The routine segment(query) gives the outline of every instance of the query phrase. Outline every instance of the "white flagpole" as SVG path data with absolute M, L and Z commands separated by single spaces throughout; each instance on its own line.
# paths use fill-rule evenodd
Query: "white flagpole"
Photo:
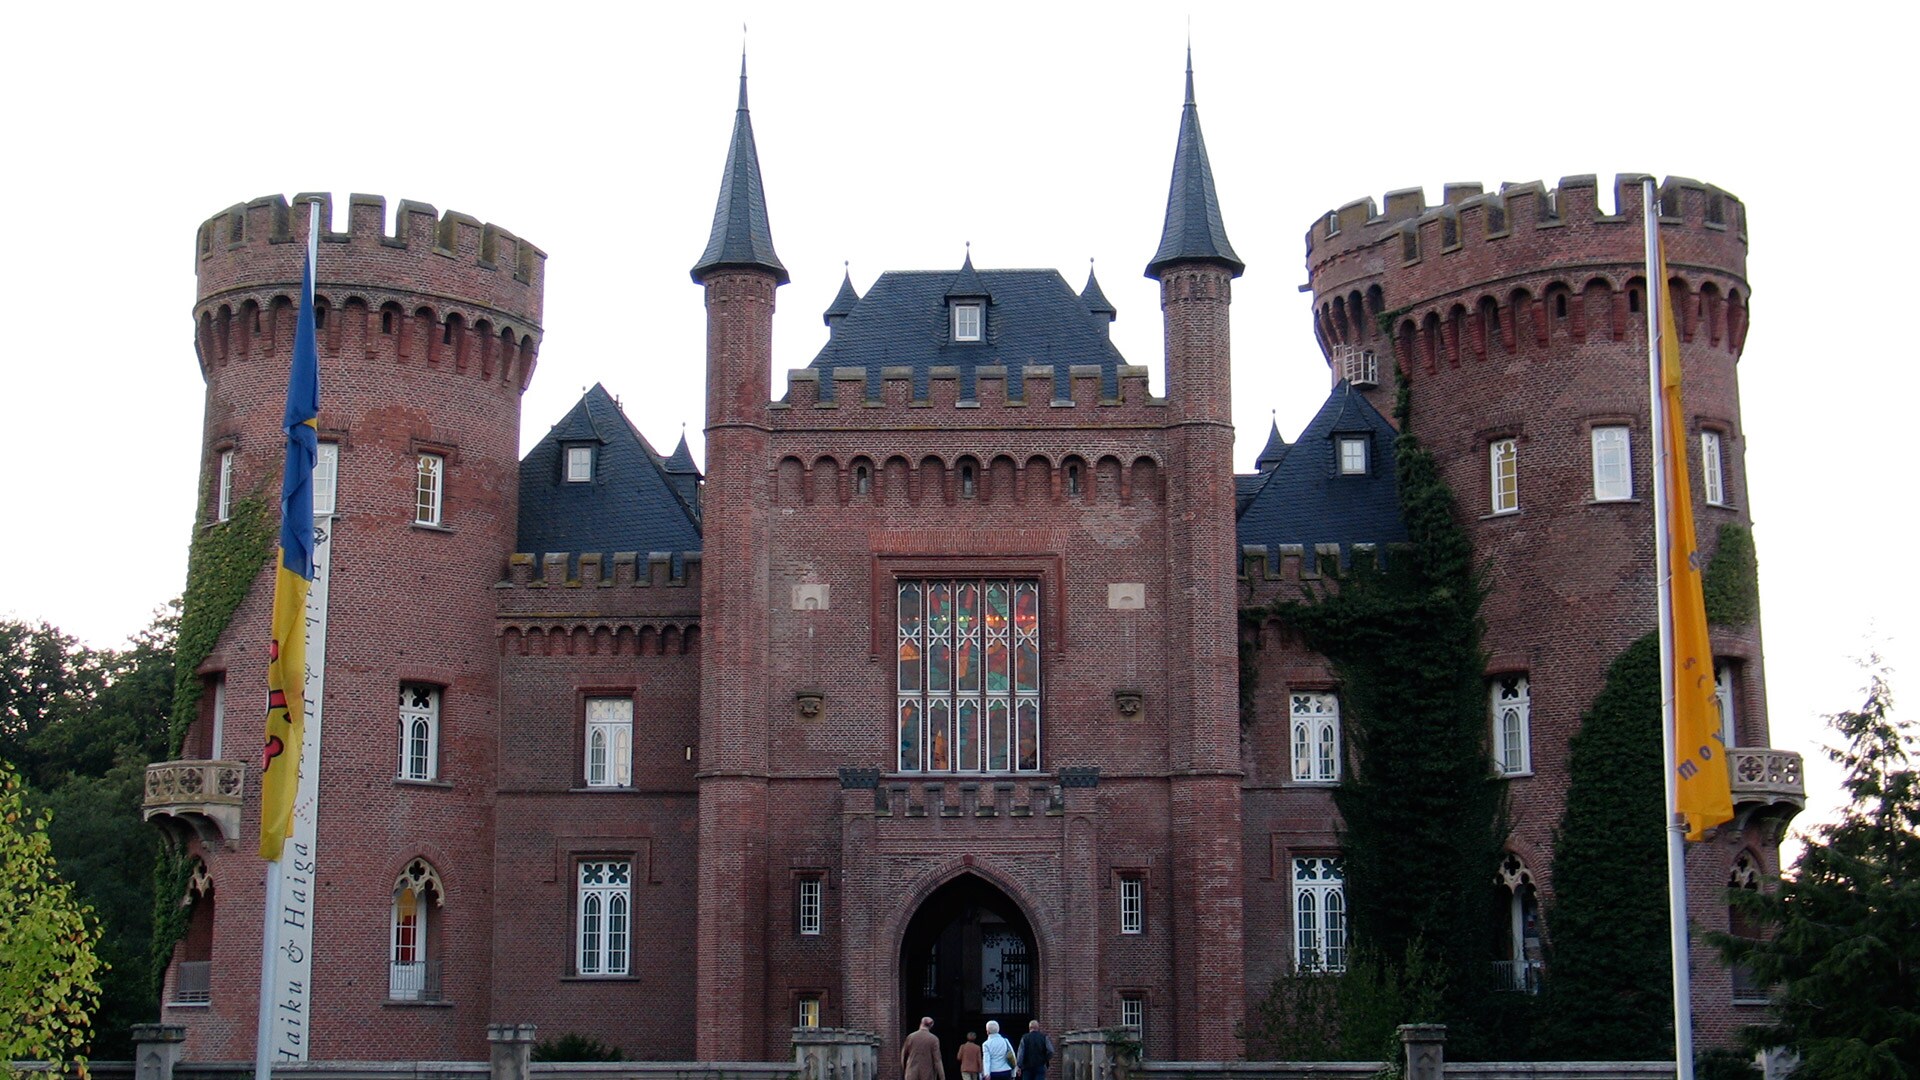
M 267 863 L 262 912 L 262 947 L 256 1031 L 255 1080 L 270 1080 L 272 1052 L 272 1022 L 277 981 L 278 933 L 273 918 L 282 906 L 282 888 L 285 854 L 283 850 L 281 858 Z M 316 199 L 309 202 L 309 233 L 306 253 L 308 286 L 303 296 L 303 302 L 310 310 L 313 303 L 312 283 L 316 275 L 321 202 Z
M 1658 219 L 1660 214 L 1653 177 L 1643 179 L 1643 213 L 1645 225 L 1648 305 L 1647 310 L 1653 487 L 1661 683 L 1664 796 L 1667 837 L 1667 865 L 1674 1030 L 1677 1080 L 1694 1080 L 1685 868 L 1685 825 L 1675 811 L 1677 793 L 1672 601 L 1667 480 L 1668 443 L 1663 405 L 1663 378 L 1660 336 L 1664 325 L 1662 314 L 1667 303 L 1666 284 L 1660 272 Z

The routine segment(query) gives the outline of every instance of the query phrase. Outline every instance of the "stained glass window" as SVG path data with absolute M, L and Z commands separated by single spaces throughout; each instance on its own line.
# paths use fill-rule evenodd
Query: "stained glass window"
M 930 579 L 901 581 L 897 587 L 896 651 L 898 764 L 901 771 L 952 773 L 1039 771 L 1041 752 L 1041 594 L 1037 580 Z

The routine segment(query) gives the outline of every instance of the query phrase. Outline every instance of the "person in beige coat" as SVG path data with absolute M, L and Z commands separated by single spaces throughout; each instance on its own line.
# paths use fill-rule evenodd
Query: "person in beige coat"
M 944 1066 L 941 1057 L 941 1049 L 938 1038 L 932 1034 L 933 1018 L 922 1017 L 919 1029 L 908 1035 L 903 1045 L 901 1056 L 904 1080 L 945 1080 Z

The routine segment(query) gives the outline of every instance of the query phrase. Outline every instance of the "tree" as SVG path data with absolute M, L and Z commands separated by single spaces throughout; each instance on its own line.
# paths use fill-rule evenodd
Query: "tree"
M 91 1040 L 91 1018 L 100 1001 L 101 963 L 94 952 L 101 930 L 90 909 L 78 901 L 71 886 L 59 879 L 46 831 L 47 819 L 29 813 L 18 776 L 10 764 L 0 761 L 0 1063 L 23 1059 L 62 1062 L 81 1053 Z
M 1787 877 L 1773 891 L 1732 890 L 1729 901 L 1767 932 L 1756 940 L 1715 933 L 1710 938 L 1729 962 L 1745 966 L 1757 979 L 1776 987 L 1774 1020 L 1743 1033 L 1755 1049 L 1785 1049 L 1801 1057 L 1795 1076 L 1809 1080 L 1912 1080 L 1920 1077 L 1920 775 L 1910 763 L 1916 740 L 1912 724 L 1892 716 L 1893 699 L 1882 671 L 1874 671 L 1861 708 L 1829 718 L 1847 744 L 1827 753 L 1848 772 L 1843 785 L 1852 801 L 1838 822 L 1820 826 Z

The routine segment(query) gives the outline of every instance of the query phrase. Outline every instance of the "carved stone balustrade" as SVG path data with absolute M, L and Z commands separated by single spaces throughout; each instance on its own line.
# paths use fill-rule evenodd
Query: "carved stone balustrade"
M 143 817 L 166 830 L 197 833 L 205 844 L 218 844 L 233 841 L 240 831 L 246 769 L 242 761 L 183 760 L 150 764 L 147 768 Z
M 1741 825 L 1756 818 L 1771 819 L 1781 830 L 1806 804 L 1803 756 L 1797 752 L 1768 748 L 1736 747 L 1730 751 L 1732 759 L 1731 792 L 1736 811 L 1736 824 Z

